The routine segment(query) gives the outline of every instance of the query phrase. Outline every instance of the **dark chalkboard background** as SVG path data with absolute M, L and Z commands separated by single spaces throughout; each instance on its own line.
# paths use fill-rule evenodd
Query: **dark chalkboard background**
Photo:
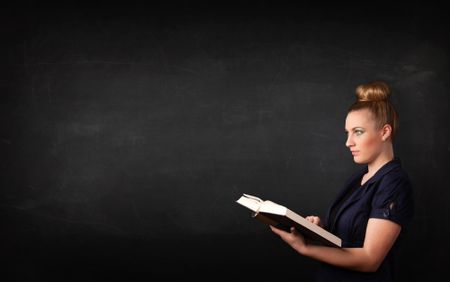
M 449 195 L 449 44 L 442 7 L 414 5 L 406 6 L 375 6 L 372 15 L 364 7 L 273 7 L 266 5 L 211 8 L 175 4 L 143 7 L 126 2 L 114 6 L 110 4 L 50 6 L 27 1 L 2 11 L 0 142 L 1 146 L 1 190 L 0 194 L 1 250 L 7 277 L 22 281 L 51 281 L 146 280 L 155 275 L 181 275 L 217 280 L 225 275 L 238 278 L 244 273 L 300 276 L 305 282 L 311 279 L 317 262 L 298 255 L 234 201 L 244 192 L 286 204 L 302 214 L 324 215 L 328 206 L 347 178 L 358 168 L 345 146 L 344 119 L 358 84 L 380 79 L 390 83 L 401 121 L 395 148 L 414 184 L 416 201 L 416 215 L 412 231 L 405 239 L 398 264 L 399 281 L 441 280 L 448 275 Z

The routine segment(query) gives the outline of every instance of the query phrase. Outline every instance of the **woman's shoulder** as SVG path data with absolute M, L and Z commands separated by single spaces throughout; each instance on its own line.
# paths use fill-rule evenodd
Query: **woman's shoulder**
M 381 178 L 378 186 L 385 192 L 389 191 L 396 192 L 410 192 L 412 189 L 412 184 L 409 175 L 406 170 L 399 166 L 384 174 Z
M 410 178 L 408 172 L 402 167 L 400 163 L 398 165 L 394 167 L 390 170 L 384 175 L 383 179 L 392 180 L 402 180 L 402 179 L 409 182 L 410 180 Z
M 371 217 L 390 219 L 404 227 L 408 225 L 410 220 L 414 214 L 414 197 L 413 188 L 407 172 L 400 166 L 392 169 L 384 174 L 373 188 L 373 195 L 371 203 L 373 209 Z
M 402 181 L 406 182 L 410 182 L 408 173 L 406 171 L 402 166 L 401 160 L 397 157 L 391 161 L 387 163 L 377 171 L 373 177 L 368 180 L 369 184 L 374 182 L 381 183 L 388 183 Z

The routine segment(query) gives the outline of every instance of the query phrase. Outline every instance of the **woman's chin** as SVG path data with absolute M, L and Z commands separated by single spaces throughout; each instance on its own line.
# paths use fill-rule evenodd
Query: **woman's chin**
M 356 164 L 366 164 L 367 162 L 359 157 L 360 156 L 353 156 L 353 159 Z

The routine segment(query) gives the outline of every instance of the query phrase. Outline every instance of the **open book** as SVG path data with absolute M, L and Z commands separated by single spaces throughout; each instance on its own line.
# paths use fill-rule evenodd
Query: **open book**
M 323 228 L 309 221 L 305 218 L 283 206 L 267 200 L 263 200 L 257 197 L 247 194 L 243 194 L 236 202 L 253 211 L 253 215 L 252 216 L 264 223 L 271 225 L 277 228 L 289 231 L 290 227 L 294 227 L 304 236 L 308 243 L 317 244 L 334 247 L 341 247 L 342 243 L 341 239 Z

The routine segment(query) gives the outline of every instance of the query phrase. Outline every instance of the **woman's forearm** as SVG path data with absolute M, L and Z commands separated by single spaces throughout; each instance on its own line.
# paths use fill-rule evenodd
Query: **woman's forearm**
M 309 257 L 335 266 L 363 272 L 375 272 L 381 264 L 396 240 L 401 230 L 401 226 L 391 221 L 382 219 L 371 218 L 368 223 L 363 247 L 357 248 L 337 248 L 308 244 L 306 243 L 304 238 L 293 226 L 289 233 L 271 226 L 272 231 L 278 235 L 295 250 L 301 254 Z
M 366 272 L 372 272 L 376 271 L 379 266 L 363 248 L 337 248 L 314 245 L 305 245 L 299 248 L 293 246 L 296 251 L 304 255 L 309 257 L 332 265 L 349 269 L 357 271 Z

